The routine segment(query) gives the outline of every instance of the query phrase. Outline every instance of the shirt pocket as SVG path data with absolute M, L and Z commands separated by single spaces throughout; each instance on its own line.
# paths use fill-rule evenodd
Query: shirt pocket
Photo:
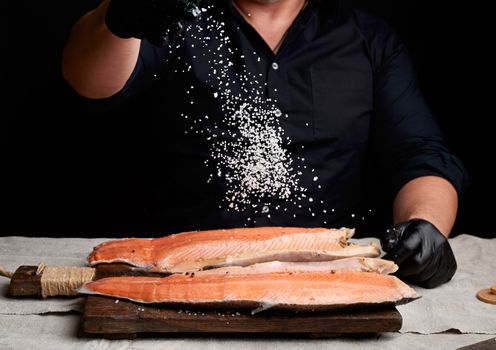
M 313 114 L 314 136 L 316 140 L 328 143 L 338 149 L 347 149 L 357 147 L 368 140 L 371 113 L 373 106 L 372 73 L 353 70 L 343 70 L 316 68 L 312 66 L 311 71 L 313 102 Z

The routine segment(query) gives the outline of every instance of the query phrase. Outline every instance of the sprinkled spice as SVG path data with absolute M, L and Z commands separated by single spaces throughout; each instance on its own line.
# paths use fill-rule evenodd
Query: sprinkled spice
M 266 83 L 262 84 L 258 79 L 264 75 L 249 72 L 243 62 L 244 55 L 234 52 L 238 49 L 229 47 L 231 40 L 225 31 L 225 23 L 208 16 L 206 29 L 198 24 L 188 26 L 186 32 L 190 39 L 198 41 L 194 46 L 201 47 L 211 47 L 212 41 L 218 52 L 225 45 L 230 55 L 214 54 L 209 61 L 211 65 L 210 81 L 205 82 L 214 89 L 213 97 L 219 100 L 224 117 L 222 121 L 224 132 L 219 132 L 218 125 L 208 129 L 206 140 L 210 142 L 210 159 L 204 162 L 213 169 L 207 182 L 217 179 L 224 182 L 227 190 L 223 200 L 227 210 L 243 211 L 250 206 L 254 208 L 259 204 L 270 204 L 273 199 L 288 201 L 297 193 L 301 193 L 307 191 L 299 183 L 302 172 L 294 170 L 292 154 L 284 147 L 292 141 L 284 133 L 280 120 L 283 115 L 277 105 L 277 101 L 266 98 L 263 93 Z M 240 87 L 240 93 L 235 93 L 230 87 L 234 85 Z M 195 117 L 193 123 L 201 122 L 201 118 Z M 257 52 L 253 53 L 260 62 Z M 243 65 L 239 74 L 239 64 Z M 187 93 L 194 89 L 192 85 Z M 206 133 L 203 128 L 199 133 Z M 184 113 L 183 118 L 189 118 Z M 202 33 L 207 31 L 209 35 Z
M 306 174 L 316 189 L 321 189 L 320 179 L 315 170 L 309 166 L 304 157 L 295 156 L 288 147 L 292 142 L 291 138 L 285 134 L 281 121 L 292 116 L 282 109 L 277 100 L 266 97 L 267 83 L 263 73 L 250 71 L 246 65 L 246 55 L 253 55 L 256 62 L 261 62 L 261 58 L 257 52 L 241 52 L 237 46 L 232 44 L 224 22 L 215 18 L 209 11 L 215 5 L 210 5 L 202 9 L 206 22 L 188 25 L 175 47 L 179 49 L 187 37 L 190 46 L 199 50 L 192 58 L 207 60 L 210 66 L 208 77 L 202 82 L 202 86 L 189 86 L 185 93 L 190 97 L 194 96 L 193 91 L 209 88 L 212 98 L 218 105 L 222 114 L 220 119 L 215 115 L 180 115 L 189 124 L 184 133 L 186 137 L 201 133 L 209 146 L 209 156 L 204 162 L 210 171 L 207 182 L 222 182 L 226 192 L 218 208 L 230 211 L 244 211 L 248 209 L 271 218 L 271 211 L 296 211 L 308 210 L 310 216 L 327 216 L 327 211 L 322 209 L 323 201 L 317 204 L 312 197 L 304 195 L 308 190 L 302 183 L 302 177 Z M 177 64 L 176 72 L 189 72 L 193 67 L 178 55 L 175 55 Z M 195 99 L 189 99 L 189 105 L 195 105 Z M 257 222 L 252 218 L 247 218 L 252 224 Z M 300 144 L 301 150 L 306 147 Z M 304 125 L 310 127 L 309 122 Z

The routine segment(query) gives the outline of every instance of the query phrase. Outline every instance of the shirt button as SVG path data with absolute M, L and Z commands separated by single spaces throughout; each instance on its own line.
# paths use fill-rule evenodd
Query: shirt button
M 278 63 L 274 62 L 272 63 L 272 67 L 274 70 L 278 70 L 279 68 L 279 67 Z
M 281 110 L 277 108 L 274 112 L 276 117 L 280 117 L 282 115 L 282 111 Z
M 264 213 L 264 214 L 269 212 L 269 207 L 266 205 L 262 207 L 262 213 Z

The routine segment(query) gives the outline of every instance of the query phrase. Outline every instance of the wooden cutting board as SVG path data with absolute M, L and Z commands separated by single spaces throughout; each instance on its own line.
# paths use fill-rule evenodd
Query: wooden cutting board
M 82 335 L 115 339 L 123 338 L 133 339 L 142 334 L 152 333 L 156 335 L 189 334 L 300 334 L 314 337 L 335 336 L 342 334 L 355 334 L 389 332 L 399 331 L 402 324 L 402 316 L 395 307 L 371 310 L 331 312 L 316 312 L 296 313 L 267 310 L 254 315 L 247 311 L 236 310 L 232 311 L 208 310 L 198 311 L 160 307 L 156 305 L 145 305 L 123 300 L 98 296 L 87 296 L 82 321 Z M 22 266 L 17 269 L 10 283 L 9 294 L 13 297 L 41 297 L 41 276 L 36 274 L 37 266 Z M 103 264 L 96 267 L 94 279 L 115 276 L 162 276 L 164 275 L 144 272 L 123 264 Z
M 304 334 L 312 336 L 336 336 L 342 334 L 350 334 L 390 332 L 398 331 L 402 325 L 402 316 L 394 306 L 385 309 L 333 312 L 313 312 L 300 313 L 275 311 L 267 310 L 252 316 L 249 310 L 233 310 L 229 311 L 213 310 L 194 311 L 177 308 L 165 308 L 106 297 L 98 296 L 88 296 L 86 302 L 83 315 L 82 330 L 83 334 L 90 336 L 98 336 L 115 339 L 122 338 L 133 339 L 142 334 L 152 333 L 165 336 L 179 333 L 192 335 L 200 333 L 223 334 L 252 334 L 256 333 L 265 334 Z M 126 275 L 148 275 L 149 273 L 131 270 L 128 266 L 120 264 L 98 265 L 95 279 L 111 276 Z
M 458 350 L 492 350 L 496 349 L 496 338 L 492 338 L 484 341 L 473 344 L 456 349 Z
M 297 334 L 315 336 L 336 336 L 340 334 L 394 332 L 400 330 L 402 323 L 402 317 L 395 307 L 391 308 L 371 311 L 295 313 L 266 311 L 253 315 L 248 311 L 187 310 L 183 309 L 161 308 L 112 298 L 96 296 L 87 296 L 83 317 L 82 331 L 84 335 L 118 339 L 122 338 L 133 339 L 140 334 L 152 333 L 164 336 L 178 333 L 194 335 L 200 333 L 224 334 L 247 333 Z

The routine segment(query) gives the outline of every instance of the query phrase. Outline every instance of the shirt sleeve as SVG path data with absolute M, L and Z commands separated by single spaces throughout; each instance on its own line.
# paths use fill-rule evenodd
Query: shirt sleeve
M 91 99 L 78 95 L 74 92 L 77 108 L 85 114 L 98 115 L 107 113 L 112 111 L 123 105 L 127 101 L 135 97 L 145 93 L 152 88 L 156 79 L 164 68 L 164 63 L 167 62 L 166 57 L 167 48 L 157 48 L 146 41 L 147 40 L 141 40 L 140 50 L 137 61 L 132 73 L 123 88 L 115 94 L 107 98 L 99 99 Z
M 406 47 L 389 26 L 382 21 L 377 28 L 372 56 L 375 60 L 374 79 L 374 115 L 372 123 L 372 137 L 375 145 L 374 149 L 381 164 L 381 168 L 384 172 L 385 179 L 394 195 L 407 183 L 417 177 L 432 175 L 445 178 L 454 186 L 460 197 L 464 193 L 468 183 L 467 173 L 461 161 L 451 153 L 446 144 L 443 135 L 434 115 L 429 108 L 419 88 L 414 67 Z

